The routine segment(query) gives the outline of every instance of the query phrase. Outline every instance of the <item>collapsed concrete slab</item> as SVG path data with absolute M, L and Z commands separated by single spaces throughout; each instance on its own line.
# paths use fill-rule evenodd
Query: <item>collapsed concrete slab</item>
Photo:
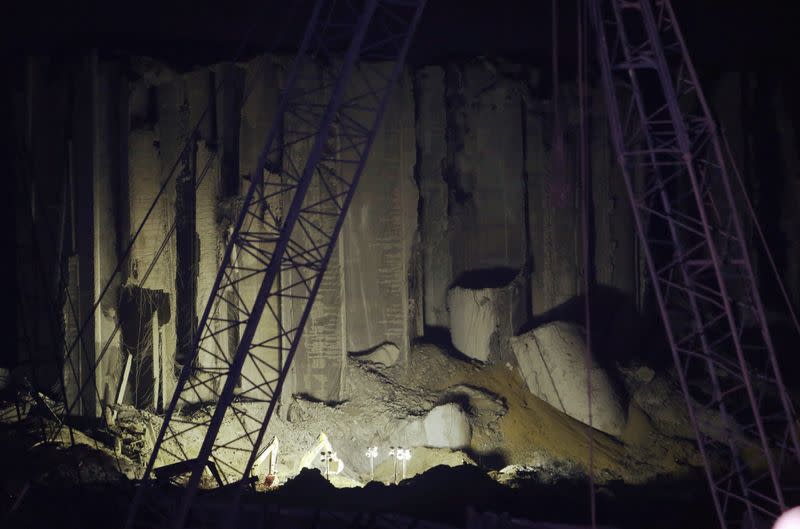
M 451 288 L 448 292 L 447 304 L 449 313 L 451 340 L 456 349 L 467 357 L 483 362 L 509 361 L 514 358 L 509 349 L 508 340 L 525 320 L 526 312 L 524 293 L 516 281 L 512 281 L 503 286 L 495 288 L 473 288 L 458 286 Z
M 535 395 L 566 414 L 584 423 L 589 424 L 589 408 L 587 390 L 587 374 L 585 354 L 585 344 L 582 331 L 577 325 L 561 322 L 553 322 L 511 339 L 510 343 L 523 377 L 530 391 Z M 622 434 L 626 420 L 622 399 L 605 370 L 595 364 L 591 367 L 592 427 L 612 435 Z

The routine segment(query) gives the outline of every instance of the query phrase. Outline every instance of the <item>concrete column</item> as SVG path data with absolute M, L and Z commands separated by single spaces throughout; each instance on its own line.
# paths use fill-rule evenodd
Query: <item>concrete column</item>
M 93 218 L 97 209 L 94 189 L 95 157 L 94 148 L 96 119 L 95 92 L 96 56 L 89 56 L 80 58 L 75 81 L 75 92 L 72 122 L 72 171 L 74 179 L 75 205 L 74 223 L 75 241 L 76 297 L 71 300 L 77 317 L 77 329 L 84 328 L 80 342 L 81 347 L 73 351 L 73 364 L 79 373 L 79 387 L 86 386 L 80 398 L 80 409 L 76 412 L 86 416 L 95 416 L 99 407 L 104 379 L 102 371 L 96 370 L 98 333 L 96 316 L 92 317 L 92 307 L 95 300 L 95 237 L 101 234 L 95 232 L 96 224 Z M 74 358 L 77 351 L 80 359 Z
M 103 407 L 113 402 L 124 365 L 120 342 L 121 336 L 117 330 L 118 320 L 117 308 L 122 277 L 118 274 L 112 277 L 118 265 L 118 249 L 117 230 L 119 226 L 120 187 L 123 177 L 127 127 L 127 92 L 121 65 L 114 62 L 99 61 L 94 57 L 94 99 L 93 206 L 92 215 L 94 279 L 93 288 L 94 302 L 101 301 L 94 315 L 94 339 L 97 358 L 97 378 L 96 383 Z
M 176 190 L 174 176 L 160 197 L 132 248 L 127 268 L 126 286 L 132 300 L 141 300 L 127 306 L 123 317 L 125 326 L 137 333 L 146 332 L 154 310 L 158 310 L 161 345 L 160 365 L 154 365 L 144 357 L 153 358 L 150 347 L 135 351 L 133 381 L 141 381 L 146 387 L 136 393 L 148 392 L 154 378 L 153 370 L 160 370 L 162 404 L 168 401 L 174 391 L 176 340 L 175 314 L 176 242 L 174 236 L 170 237 L 158 260 L 145 281 L 145 275 L 163 242 L 175 218 Z M 180 86 L 164 86 L 152 87 L 141 81 L 132 85 L 130 101 L 131 128 L 128 135 L 127 228 L 130 238 L 135 233 L 153 203 L 178 156 L 183 145 L 178 134 L 182 90 Z M 140 336 L 131 336 L 125 342 L 138 343 Z M 151 107 L 156 109 L 155 115 L 151 115 Z M 146 304 L 139 309 L 138 303 Z
M 420 225 L 423 267 L 424 322 L 426 327 L 443 328 L 448 327 L 447 291 L 452 282 L 452 264 L 448 236 L 448 190 L 444 172 L 447 152 L 444 71 L 441 67 L 431 66 L 418 71 L 415 78 L 416 128 L 417 150 L 419 154 L 417 173 L 421 203 Z
M 341 250 L 346 241 L 341 239 L 330 261 L 295 356 L 290 384 L 293 393 L 302 393 L 323 401 L 337 401 L 341 399 L 346 348 L 343 328 L 344 294 L 344 279 Z M 284 151 L 284 167 L 291 163 L 301 171 L 307 161 L 309 152 L 313 145 L 313 138 L 293 144 Z M 294 328 L 299 320 L 306 302 L 298 299 L 286 299 L 282 311 L 283 326 L 287 328 Z M 298 226 L 292 238 L 307 248 L 321 241 L 314 240 L 314 231 L 305 236 Z M 300 130 L 309 130 L 309 125 L 298 123 L 296 117 L 287 114 L 283 131 Z M 300 83 L 305 89 L 313 89 L 320 76 L 310 71 L 303 74 Z M 317 176 L 308 192 L 306 203 L 311 203 L 321 196 L 322 189 Z M 312 220 L 328 232 L 332 229 L 335 218 L 320 215 Z M 302 279 L 297 272 L 289 270 L 282 275 L 283 285 L 295 284 Z M 319 105 L 327 104 L 329 90 L 319 92 Z M 335 149 L 338 141 L 335 134 L 328 139 L 331 147 Z M 307 290 L 301 286 L 290 290 L 306 296 Z M 291 142 L 293 138 L 287 134 L 286 141 Z M 305 270 L 303 275 L 309 278 L 309 271 Z
M 113 401 L 122 367 L 119 335 L 115 334 L 120 277 L 111 277 L 117 265 L 118 193 L 122 175 L 123 140 L 122 129 L 123 102 L 120 65 L 99 60 L 96 53 L 90 53 L 77 59 L 75 70 L 71 133 L 68 143 L 69 177 L 70 192 L 68 196 L 70 227 L 67 244 L 67 298 L 64 309 L 65 341 L 67 347 L 75 343 L 79 329 L 84 328 L 80 340 L 66 360 L 65 373 L 68 401 L 77 403 L 73 413 L 89 416 L 100 416 L 105 405 Z M 57 221 L 51 228 L 53 237 L 59 228 Z M 80 387 L 86 388 L 78 399 L 78 392 Z
M 187 117 L 185 131 L 187 139 L 191 138 L 191 151 L 184 165 L 183 175 L 179 174 L 178 190 L 179 196 L 176 214 L 180 215 L 176 243 L 180 260 L 176 280 L 178 303 L 182 316 L 186 343 L 185 353 L 190 354 L 190 345 L 195 336 L 217 274 L 223 249 L 222 230 L 218 222 L 217 213 L 219 204 L 220 160 L 217 139 L 214 93 L 216 76 L 206 68 L 186 74 L 183 78 L 185 89 L 185 106 L 184 113 Z M 229 355 L 227 333 L 222 333 L 214 343 L 206 343 L 197 358 L 198 365 L 208 368 L 220 367 L 220 359 Z M 198 387 L 199 395 L 190 395 L 201 400 L 215 400 L 215 390 L 206 391 L 207 385 L 202 385 Z
M 349 351 L 364 351 L 388 342 L 395 344 L 401 351 L 401 358 L 406 359 L 409 349 L 410 337 L 414 332 L 411 310 L 410 290 L 412 255 L 417 229 L 417 207 L 419 196 L 413 173 L 416 159 L 414 131 L 414 103 L 410 76 L 402 75 L 393 93 L 381 126 L 377 134 L 353 201 L 347 216 L 339 246 L 344 248 L 345 285 L 347 313 L 347 347 Z M 356 74 L 351 83 L 350 95 L 366 89 L 363 78 Z M 380 86 L 381 82 L 377 74 L 365 68 L 362 74 L 373 78 L 371 86 Z M 377 66 L 385 77 L 391 73 L 391 63 Z M 371 126 L 373 115 L 365 114 L 365 126 Z
M 520 270 L 526 259 L 526 247 L 523 186 L 523 161 L 521 99 L 514 83 L 505 79 L 491 64 L 479 62 L 450 66 L 447 75 L 448 117 L 450 162 L 448 181 L 450 185 L 450 235 L 454 279 L 468 272 L 492 271 L 491 276 L 497 276 L 498 269 Z
M 160 203 L 163 214 L 161 229 L 157 241 L 158 245 L 176 218 L 177 185 L 179 180 L 191 179 L 193 172 L 193 152 L 183 150 L 189 141 L 190 125 L 186 82 L 182 79 L 177 79 L 169 83 L 157 86 L 157 99 L 160 175 L 159 184 L 170 179 Z M 165 318 L 160 318 L 162 344 L 162 371 L 161 375 L 162 395 L 167 403 L 173 394 L 176 382 L 176 369 L 179 360 L 178 355 L 180 339 L 180 351 L 189 350 L 186 344 L 190 339 L 185 326 L 178 335 L 178 319 L 186 316 L 187 306 L 193 308 L 190 299 L 178 301 L 177 290 L 178 274 L 192 273 L 191 266 L 182 265 L 180 271 L 178 267 L 179 261 L 177 240 L 173 234 L 160 261 L 164 273 L 163 284 L 168 310 L 164 311 Z M 178 222 L 185 222 L 186 218 L 177 218 Z
M 597 352 L 602 348 L 617 355 L 629 351 L 635 343 L 633 339 L 640 327 L 636 317 L 639 280 L 636 253 L 637 238 L 625 182 L 611 145 L 609 125 L 602 91 L 599 87 L 592 91 L 588 106 L 589 118 L 590 165 L 592 184 L 593 227 L 594 249 L 593 261 L 595 286 L 592 301 L 597 310 L 593 312 L 593 342 Z
M 237 65 L 226 63 L 213 68 L 216 92 L 214 96 L 214 121 L 216 125 L 213 129 L 215 154 L 219 161 L 218 194 L 219 201 L 217 207 L 221 224 L 221 246 L 223 250 L 228 241 L 239 212 L 239 199 L 243 190 L 241 175 L 239 169 L 240 159 L 239 144 L 240 140 L 242 85 L 245 72 Z M 228 314 L 217 314 L 218 317 L 227 317 L 232 320 L 241 318 L 241 311 L 245 309 L 242 305 L 250 306 L 256 294 L 261 275 L 255 275 L 238 282 L 236 289 L 230 287 L 224 295 L 230 303 L 218 306 L 218 310 Z M 239 337 L 245 328 L 243 324 L 227 332 L 225 344 L 219 345 L 227 348 L 226 354 L 232 359 L 239 344 Z M 239 382 L 238 389 L 244 391 L 251 388 L 249 366 L 243 367 L 243 375 Z M 249 268 L 255 265 L 248 257 L 233 253 L 232 259 Z M 217 382 L 220 390 L 223 386 L 226 380 L 222 379 Z
M 274 120 L 280 96 L 278 66 L 272 57 L 260 56 L 247 63 L 242 71 L 243 79 L 241 100 L 244 101 L 238 131 L 238 164 L 242 182 L 242 193 L 246 192 L 251 178 L 262 179 L 267 178 L 274 183 L 277 177 L 268 173 L 256 174 L 256 167 Z M 280 342 L 274 339 L 279 331 L 280 305 L 273 300 L 262 314 L 253 342 L 256 346 L 252 351 L 253 359 L 248 359 L 243 368 L 242 391 L 247 391 L 254 385 L 264 384 L 264 378 L 271 382 L 277 378 L 277 371 L 282 365 L 284 355 Z M 241 295 L 250 305 L 264 279 L 264 274 L 260 273 L 241 282 Z M 265 268 L 266 264 L 258 262 L 252 255 L 245 253 L 239 256 L 243 265 L 249 268 Z M 270 210 L 280 217 L 283 205 L 279 199 L 270 200 Z M 265 387 L 263 393 L 250 391 L 247 395 L 256 399 L 268 396 L 270 390 Z M 261 243 L 260 249 L 270 251 L 275 245 L 271 243 Z M 280 157 L 273 156 L 270 161 L 279 165 Z M 275 192 L 275 187 L 266 189 Z M 274 284 L 273 291 L 280 286 Z
M 14 293 L 11 298 L 18 303 L 10 311 L 17 317 L 8 319 L 16 335 L 17 355 L 8 355 L 8 361 L 37 388 L 47 391 L 61 383 L 61 374 L 58 368 L 62 352 L 60 342 L 64 311 L 60 311 L 65 295 L 57 289 L 64 272 L 58 262 L 58 230 L 60 226 L 65 179 L 67 175 L 66 134 L 71 128 L 68 102 L 72 82 L 68 75 L 71 63 L 67 61 L 50 61 L 44 58 L 30 57 L 19 60 L 12 76 L 17 82 L 9 81 L 4 85 L 15 93 L 9 105 L 14 121 L 8 125 L 16 144 L 25 156 L 13 157 L 9 162 L 14 172 L 8 195 L 10 208 L 7 213 L 13 220 L 7 231 L 14 243 L 9 261 L 17 274 L 9 277 L 9 286 Z M 68 390 L 74 397 L 74 379 L 65 376 Z
M 552 106 L 549 100 L 533 100 L 525 108 L 526 143 L 525 160 L 528 177 L 529 223 L 532 259 L 531 293 L 534 318 L 558 318 L 561 312 L 570 310 L 566 304 L 580 293 L 582 280 L 579 274 L 582 260 L 580 251 L 581 241 L 580 229 L 581 217 L 578 205 L 579 192 L 572 151 L 567 147 L 565 174 L 554 175 L 551 150 L 552 126 Z
M 216 112 L 217 138 L 221 168 L 220 183 L 222 196 L 228 198 L 236 196 L 242 189 L 240 162 L 240 149 L 241 106 L 244 95 L 243 85 L 245 80 L 245 71 L 237 65 L 229 63 L 223 63 L 214 68 L 216 85 L 220 86 L 215 99 Z

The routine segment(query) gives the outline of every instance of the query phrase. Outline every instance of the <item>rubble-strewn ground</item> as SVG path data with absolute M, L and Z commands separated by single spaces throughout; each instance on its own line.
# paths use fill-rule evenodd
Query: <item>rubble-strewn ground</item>
M 454 457 L 443 450 L 414 450 L 408 471 L 409 476 L 436 465 L 470 461 L 490 470 L 499 470 L 512 464 L 547 474 L 554 467 L 559 475 L 582 475 L 588 467 L 590 437 L 593 443 L 593 464 L 598 482 L 621 480 L 627 483 L 642 484 L 663 475 L 675 477 L 687 476 L 701 463 L 691 440 L 660 429 L 658 416 L 654 420 L 634 402 L 629 408 L 627 428 L 619 439 L 595 430 L 567 416 L 531 394 L 516 369 L 509 365 L 483 366 L 454 359 L 435 346 L 421 345 L 414 348 L 408 369 L 398 366 L 386 368 L 350 361 L 348 376 L 348 400 L 335 406 L 295 399 L 288 410 L 288 420 L 281 420 L 272 431 L 280 437 L 283 449 L 280 463 L 291 475 L 299 469 L 292 466 L 320 432 L 325 432 L 353 475 L 354 480 L 368 477 L 368 461 L 363 454 L 368 446 L 378 445 L 384 452 L 376 462 L 376 479 L 383 481 L 391 480 L 394 465 L 385 457 L 388 446 L 407 445 L 413 440 L 413 424 L 439 403 L 456 402 L 469 413 L 473 440 L 460 457 Z M 663 409 L 665 413 L 684 413 L 682 409 Z
M 266 437 L 280 440 L 278 471 L 281 486 L 264 496 L 254 495 L 248 502 L 273 501 L 350 509 L 371 508 L 423 514 L 451 521 L 463 515 L 465 504 L 557 521 L 560 512 L 570 520 L 584 519 L 588 495 L 586 480 L 590 451 L 601 507 L 624 527 L 648 506 L 668 510 L 671 501 L 705 517 L 708 505 L 698 456 L 679 396 L 669 376 L 641 367 L 620 371 L 631 397 L 625 430 L 619 439 L 592 429 L 532 395 L 515 367 L 508 365 L 483 365 L 454 358 L 436 346 L 424 344 L 413 347 L 409 365 L 388 367 L 352 359 L 348 363 L 346 400 L 338 403 L 321 403 L 295 396 L 274 420 Z M 131 493 L 128 479 L 140 477 L 161 418 L 128 406 L 118 409 L 115 418 L 103 426 L 59 429 L 54 405 L 30 400 L 19 412 L 11 405 L 4 407 L 0 424 L 3 510 L 8 511 L 26 487 L 31 486 L 18 514 L 26 512 L 52 494 L 64 497 L 63 489 L 114 482 L 120 503 Z M 472 441 L 461 449 L 426 447 L 423 420 L 431 408 L 450 403 L 466 412 Z M 343 473 L 330 479 L 334 489 L 318 474 L 301 473 L 300 460 L 312 449 L 320 433 L 325 433 L 345 465 Z M 389 446 L 411 447 L 412 457 L 401 486 L 386 486 L 403 472 L 388 455 Z M 364 451 L 370 446 L 378 446 L 379 456 L 375 461 L 375 483 L 370 483 L 370 467 Z M 670 527 L 681 515 L 673 512 L 651 527 Z M 199 443 L 201 435 L 195 434 L 186 445 Z M 642 505 L 622 506 L 634 498 Z M 320 467 L 317 456 L 310 465 Z M 43 434 L 53 441 L 42 443 Z

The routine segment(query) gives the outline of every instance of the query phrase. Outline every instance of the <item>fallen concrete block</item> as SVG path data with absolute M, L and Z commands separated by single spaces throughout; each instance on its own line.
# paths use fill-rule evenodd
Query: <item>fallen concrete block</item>
M 524 379 L 533 394 L 570 416 L 584 423 L 589 424 L 589 410 L 587 390 L 587 375 L 584 339 L 582 329 L 576 325 L 560 322 L 553 322 L 511 339 L 511 346 Z M 625 427 L 626 418 L 622 399 L 605 370 L 593 363 L 591 370 L 592 408 L 592 427 L 612 435 L 620 435 Z
M 427 415 L 423 421 L 426 437 L 426 445 L 430 447 L 456 449 L 468 446 L 471 439 L 471 428 L 468 416 L 457 404 L 450 403 L 433 408 Z
M 459 287 L 454 287 L 448 293 L 448 303 L 451 337 L 454 346 L 463 354 L 473 359 L 486 362 L 490 356 L 491 342 L 492 335 L 496 332 L 498 325 L 494 292 L 490 289 L 471 290 Z

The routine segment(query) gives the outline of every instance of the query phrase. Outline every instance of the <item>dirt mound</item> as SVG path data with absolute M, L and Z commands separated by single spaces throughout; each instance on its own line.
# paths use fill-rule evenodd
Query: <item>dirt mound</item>
M 339 489 L 329 486 L 318 471 L 304 470 L 283 487 L 264 494 L 252 494 L 245 500 L 255 504 L 272 503 L 287 506 L 328 509 L 343 512 L 396 513 L 446 523 L 458 527 L 465 526 L 468 511 L 506 513 L 511 517 L 546 522 L 585 524 L 589 518 L 588 484 L 585 479 L 560 476 L 545 485 L 536 478 L 520 476 L 513 487 L 503 486 L 477 466 L 465 465 L 453 467 L 436 466 L 417 476 L 393 486 L 373 481 L 362 488 Z M 626 529 L 646 526 L 655 529 L 682 527 L 714 527 L 715 522 L 701 475 L 682 480 L 659 479 L 646 486 L 630 486 L 616 481 L 597 490 L 598 513 L 603 524 Z

